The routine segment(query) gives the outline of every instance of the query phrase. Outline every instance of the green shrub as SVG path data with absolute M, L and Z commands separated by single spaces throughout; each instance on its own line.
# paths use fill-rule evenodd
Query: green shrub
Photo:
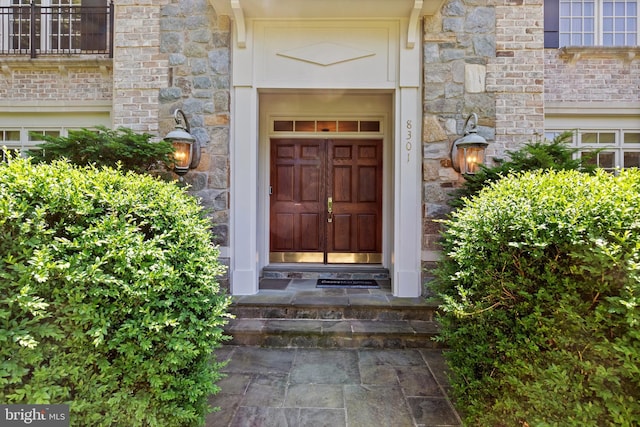
M 476 174 L 464 175 L 465 182 L 452 193 L 453 198 L 450 204 L 457 208 L 464 205 L 465 199 L 470 198 L 477 194 L 480 190 L 503 177 L 513 173 L 538 170 L 578 170 L 591 173 L 595 171 L 596 167 L 591 156 L 585 155 L 576 159 L 575 154 L 580 150 L 570 146 L 573 134 L 567 131 L 556 136 L 553 140 L 540 142 L 531 142 L 514 151 L 507 151 L 510 160 L 500 161 L 496 166 L 490 167 L 480 164 L 480 169 Z
M 217 391 L 220 365 L 211 359 L 212 351 L 224 338 L 222 329 L 229 300 L 220 291 L 216 279 L 225 270 L 218 260 L 218 251 L 211 243 L 208 221 L 204 219 L 196 200 L 175 185 L 157 180 L 148 175 L 124 174 L 109 168 L 81 168 L 62 161 L 33 166 L 27 159 L 11 159 L 0 167 L 0 401 L 4 403 L 70 403 L 72 426 L 185 426 L 202 424 L 207 410 L 207 397 Z
M 131 129 L 123 128 L 112 130 L 102 126 L 98 126 L 93 130 L 84 129 L 78 130 L 70 130 L 67 137 L 55 137 L 47 135 L 35 135 L 46 142 L 39 144 L 37 149 L 29 150 L 29 155 L 37 162 L 49 162 L 60 159 L 65 158 L 74 164 L 84 166 L 89 165 L 114 167 L 117 163 L 122 170 L 143 173 L 158 163 L 172 164 L 172 155 L 174 149 L 171 143 L 166 141 L 151 142 L 153 136 L 145 133 L 141 134 L 135 133 Z
M 590 175 L 574 171 L 531 172 L 503 179 L 481 192 L 447 220 L 442 242 L 445 256 L 437 271 L 436 290 L 442 299 L 442 339 L 449 348 L 447 356 L 452 372 L 452 385 L 457 403 L 471 426 L 638 426 L 640 420 L 640 170 L 631 169 L 614 176 L 602 171 Z

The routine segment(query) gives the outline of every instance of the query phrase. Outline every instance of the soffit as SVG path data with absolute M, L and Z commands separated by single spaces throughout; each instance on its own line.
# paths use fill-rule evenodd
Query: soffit
M 209 0 L 218 15 L 234 15 L 234 8 L 241 8 L 246 18 L 259 19 L 324 19 L 331 18 L 335 19 L 374 18 L 409 18 L 412 12 L 417 9 L 419 16 L 432 15 L 438 11 L 443 3 L 443 0 Z
M 209 0 L 218 15 L 232 15 L 236 24 L 237 43 L 240 48 L 246 47 L 246 25 L 245 20 L 250 19 L 390 19 L 396 18 L 408 19 L 407 38 L 407 48 L 413 48 L 416 42 L 416 31 L 421 17 L 435 14 L 441 7 L 445 0 Z

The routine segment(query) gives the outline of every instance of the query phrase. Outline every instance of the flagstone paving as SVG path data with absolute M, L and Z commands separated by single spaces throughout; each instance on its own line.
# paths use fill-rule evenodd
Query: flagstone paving
M 404 349 L 267 348 L 247 346 L 225 346 L 215 351 L 218 361 L 229 361 L 223 370 L 227 376 L 218 383 L 222 390 L 210 399 L 210 404 L 221 409 L 208 416 L 206 427 L 428 427 L 461 426 L 462 424 L 447 395 L 448 385 L 442 350 L 429 348 Z

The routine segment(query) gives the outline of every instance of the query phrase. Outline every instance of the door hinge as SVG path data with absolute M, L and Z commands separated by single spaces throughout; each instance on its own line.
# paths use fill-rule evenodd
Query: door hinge
M 273 190 L 272 186 L 269 186 L 269 195 L 272 195 L 273 191 Z

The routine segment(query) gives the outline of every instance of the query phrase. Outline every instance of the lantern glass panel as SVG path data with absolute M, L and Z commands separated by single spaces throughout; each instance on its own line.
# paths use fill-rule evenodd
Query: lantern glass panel
M 181 168 L 188 169 L 190 165 L 191 161 L 192 153 L 191 154 L 192 145 L 191 143 L 178 140 L 173 140 L 172 144 L 175 150 L 173 155 L 175 162 L 175 168 Z

